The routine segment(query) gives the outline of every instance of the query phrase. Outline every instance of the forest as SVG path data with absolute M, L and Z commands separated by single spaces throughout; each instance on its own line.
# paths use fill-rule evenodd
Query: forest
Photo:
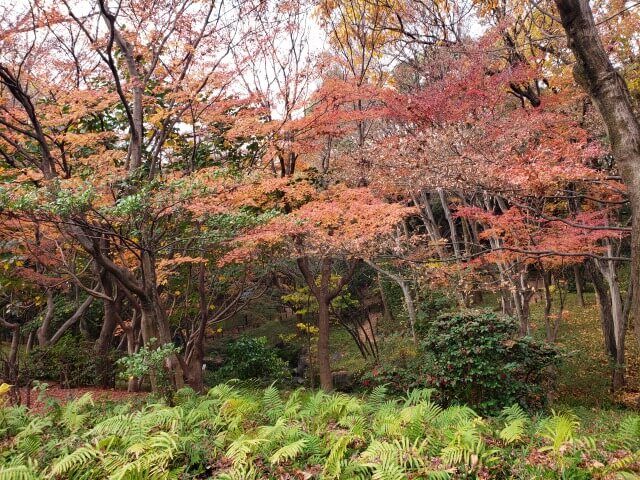
M 638 479 L 640 468 L 640 2 L 623 0 L 21 0 L 0 3 L 0 480 L 61 479 L 379 480 L 426 479 Z

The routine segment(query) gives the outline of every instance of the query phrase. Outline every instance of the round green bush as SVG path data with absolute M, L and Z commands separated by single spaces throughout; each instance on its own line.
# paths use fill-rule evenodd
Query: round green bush
M 224 363 L 215 373 L 214 377 L 216 381 L 221 382 L 231 379 L 248 380 L 257 379 L 269 382 L 287 379 L 291 376 L 288 370 L 287 362 L 278 356 L 276 349 L 270 346 L 266 337 L 256 337 L 242 336 L 228 344 L 226 350 L 223 354 L 225 359 Z
M 431 370 L 429 382 L 439 389 L 442 399 L 448 403 L 465 403 L 483 411 L 490 411 L 516 403 L 529 407 L 539 406 L 545 402 L 545 384 L 549 377 L 549 367 L 557 364 L 559 357 L 556 348 L 549 344 L 537 341 L 530 337 L 519 337 L 515 319 L 488 311 L 469 310 L 439 316 L 425 326 L 425 335 L 422 345 L 425 353 L 430 359 Z

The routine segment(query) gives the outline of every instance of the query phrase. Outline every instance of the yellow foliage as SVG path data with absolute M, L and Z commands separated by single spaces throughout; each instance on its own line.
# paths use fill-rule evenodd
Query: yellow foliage
M 0 383 L 0 406 L 4 405 L 8 400 L 7 396 L 11 390 L 12 386 L 6 383 L 2 383 L 1 385 Z

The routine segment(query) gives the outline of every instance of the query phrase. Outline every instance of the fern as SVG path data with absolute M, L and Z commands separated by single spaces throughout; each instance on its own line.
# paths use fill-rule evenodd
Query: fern
M 526 421 L 523 419 L 512 419 L 499 433 L 499 437 L 507 444 L 519 442 L 523 439 L 525 431 Z
M 377 464 L 373 471 L 372 480 L 404 480 L 408 478 L 404 471 L 403 468 L 393 461 L 389 460 L 383 460 L 381 463 Z
M 366 403 L 367 411 L 375 411 L 379 409 L 387 400 L 387 395 L 388 391 L 387 386 L 383 384 L 375 387 L 370 394 Z
M 541 436 L 551 444 L 545 446 L 540 449 L 542 451 L 552 451 L 556 454 L 560 454 L 561 447 L 574 441 L 575 433 L 579 423 L 573 414 L 557 414 L 553 411 L 553 416 L 542 423 L 541 427 Z
M 511 406 L 506 407 L 501 411 L 500 416 L 502 418 L 508 423 L 514 420 L 519 420 L 528 421 L 529 417 L 520 405 L 515 404 Z
M 520 442 L 524 439 L 526 432 L 526 428 L 529 423 L 529 419 L 525 411 L 519 405 L 515 404 L 511 406 L 504 408 L 501 413 L 500 416 L 505 422 L 503 427 L 498 434 L 499 437 L 506 445 Z
M 613 462 L 604 468 L 601 471 L 603 477 L 610 476 L 615 473 L 621 478 L 628 478 L 624 476 L 629 474 L 630 478 L 638 479 L 638 475 L 631 470 L 640 460 L 640 452 L 637 451 Z
M 88 468 L 96 458 L 98 454 L 97 450 L 90 446 L 85 446 L 79 448 L 72 453 L 60 459 L 52 466 L 51 473 L 57 476 L 67 474 L 81 468 Z
M 434 389 L 426 388 L 421 389 L 415 389 L 408 392 L 405 398 L 405 406 L 413 406 L 426 403 L 430 403 L 432 396 L 435 391 Z
M 343 467 L 343 459 L 351 442 L 355 440 L 355 437 L 351 435 L 343 435 L 337 439 L 331 448 L 325 462 L 323 472 L 327 479 L 339 478 Z
M 614 438 L 578 437 L 578 421 L 572 414 L 557 414 L 536 423 L 518 406 L 505 408 L 498 418 L 488 421 L 480 417 L 468 406 L 452 406 L 444 409 L 432 401 L 429 389 L 410 392 L 402 399 L 388 397 L 385 388 L 377 388 L 370 398 L 296 390 L 285 399 L 273 386 L 260 390 L 251 390 L 239 384 L 224 384 L 211 389 L 205 397 L 188 390 L 182 391 L 177 405 L 149 404 L 134 411 L 125 406 L 112 406 L 111 413 L 92 426 L 93 406 L 90 397 L 82 397 L 45 415 L 29 415 L 22 409 L 0 410 L 0 428 L 9 436 L 0 458 L 0 479 L 24 479 L 63 478 L 71 480 L 163 480 L 200 477 L 243 480 L 276 478 L 280 475 L 295 475 L 301 471 L 321 470 L 323 479 L 434 479 L 489 477 L 510 475 L 511 462 L 524 461 L 528 451 L 524 441 L 531 442 L 536 450 L 553 457 L 552 466 L 536 466 L 536 475 L 546 478 L 571 475 L 574 468 L 598 478 L 629 477 L 637 469 L 640 421 L 635 414 L 624 418 Z M 626 453 L 609 464 L 577 465 L 575 452 L 588 450 L 594 459 L 599 447 L 611 450 L 622 450 Z M 208 465 L 217 466 L 217 471 L 207 472 Z M 510 445 L 524 445 L 513 450 Z
M 265 389 L 263 393 L 262 404 L 266 412 L 267 417 L 274 423 L 277 419 L 283 415 L 285 408 L 284 402 L 283 402 L 277 389 L 272 385 Z
M 74 400 L 67 403 L 61 410 L 60 421 L 70 432 L 74 433 L 86 426 L 86 421 L 88 417 L 88 413 L 81 413 L 89 407 L 94 405 L 93 399 L 91 393 L 85 393 L 84 395 Z
M 261 438 L 253 439 L 244 435 L 232 442 L 226 452 L 226 456 L 230 459 L 235 467 L 240 467 L 247 466 L 249 457 L 253 450 L 259 445 L 266 442 L 266 440 Z
M 220 480 L 257 480 L 261 478 L 258 471 L 252 466 L 243 466 L 239 467 L 235 467 L 225 472 L 219 474 L 213 478 Z
M 208 391 L 207 396 L 213 399 L 218 400 L 223 400 L 236 397 L 238 392 L 228 383 L 222 383 L 224 384 L 219 384 L 212 388 Z
M 304 389 L 297 389 L 290 394 L 285 405 L 284 406 L 282 414 L 283 417 L 288 419 L 293 418 L 298 414 L 302 406 L 300 398 Z
M 616 439 L 620 441 L 621 445 L 629 450 L 634 451 L 640 449 L 640 416 L 636 415 L 629 415 L 621 421 Z
M 44 478 L 38 474 L 31 468 L 25 465 L 18 465 L 20 466 L 4 467 L 0 467 L 0 480 L 38 480 Z
M 303 453 L 307 444 L 307 439 L 302 438 L 280 448 L 270 457 L 270 461 L 273 465 L 284 461 L 288 461 L 292 460 L 296 458 Z

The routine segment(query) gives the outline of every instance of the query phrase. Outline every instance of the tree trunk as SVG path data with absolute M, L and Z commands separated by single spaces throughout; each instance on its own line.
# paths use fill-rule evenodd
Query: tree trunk
M 94 346 L 94 351 L 96 355 L 97 379 L 97 384 L 104 388 L 111 388 L 115 386 L 114 367 L 112 359 L 110 356 L 111 350 L 111 342 L 117 323 L 117 313 L 113 302 L 109 302 L 105 301 L 103 311 L 103 323 L 99 337 Z
M 203 371 L 204 357 L 204 341 L 208 315 L 206 292 L 206 266 L 202 262 L 199 267 L 198 276 L 198 283 L 199 305 L 200 317 L 196 332 L 193 336 L 191 351 L 187 361 L 187 368 L 186 375 L 189 385 L 197 391 L 202 391 L 204 388 Z
M 7 326 L 11 331 L 11 343 L 9 353 L 5 362 L 3 376 L 3 382 L 16 386 L 18 382 L 19 368 L 18 358 L 21 332 L 20 323 L 11 323 L 2 321 L 2 325 Z
M 406 281 L 401 281 L 400 284 L 403 294 L 405 303 L 407 310 L 408 316 L 412 337 L 415 343 L 417 343 L 417 338 L 415 329 L 415 325 L 417 318 L 416 310 L 409 286 Z
M 517 289 L 514 289 L 511 294 L 513 302 L 515 309 L 516 316 L 519 322 L 519 332 L 520 336 L 525 336 L 528 334 L 529 330 L 528 318 L 522 304 L 522 297 Z
M 12 337 L 10 349 L 8 358 L 7 362 L 8 366 L 8 376 L 6 377 L 6 381 L 15 384 L 18 379 L 18 358 L 20 339 L 20 326 L 18 325 L 12 328 Z
M 596 297 L 600 312 L 601 326 L 603 335 L 605 351 L 613 363 L 616 357 L 616 345 L 613 326 L 613 318 L 611 308 L 611 302 L 609 296 L 609 291 L 599 270 L 595 264 L 596 260 L 591 260 L 586 265 L 593 284 Z
M 614 365 L 612 379 L 612 387 L 615 392 L 624 385 L 625 353 L 626 320 L 623 302 L 616 272 L 616 261 L 597 260 L 596 262 L 601 273 L 608 286 L 611 305 L 611 313 L 613 328 L 613 337 L 616 345 L 614 360 Z M 607 250 L 609 256 L 613 256 L 613 249 L 610 243 Z
M 412 337 L 415 343 L 417 343 L 417 339 L 415 329 L 415 324 L 417 319 L 417 315 L 413 298 L 408 282 L 398 275 L 396 275 L 389 271 L 382 268 L 370 260 L 365 260 L 365 262 L 380 274 L 381 273 L 387 276 L 398 284 L 401 288 L 407 312 Z
M 144 305 L 142 305 L 142 320 L 147 336 L 151 330 L 157 335 L 158 345 L 164 345 L 172 342 L 172 338 L 170 327 L 165 308 L 159 294 L 158 290 L 155 266 L 155 259 L 151 253 L 145 251 L 142 255 L 142 263 L 144 283 L 145 298 Z M 178 389 L 184 387 L 184 376 L 183 367 L 178 356 L 174 354 L 169 357 L 167 367 L 172 377 L 171 382 L 173 388 Z M 147 345 L 148 336 L 144 343 Z
M 442 188 L 437 189 L 437 190 L 446 219 L 449 225 L 451 241 L 454 254 L 455 258 L 459 260 L 461 257 L 461 255 L 455 222 L 451 213 L 447 199 L 444 192 Z
M 591 276 L 600 310 L 601 324 L 604 339 L 605 349 L 611 365 L 612 383 L 612 390 L 614 391 L 624 385 L 624 336 L 620 344 L 619 339 L 616 335 L 616 315 L 620 315 L 624 318 L 624 312 L 615 313 L 614 303 L 622 303 L 612 301 L 611 295 L 617 290 L 609 285 L 611 279 L 607 280 L 604 275 L 601 266 L 597 265 L 598 260 L 594 260 L 586 264 Z M 620 345 L 622 349 L 622 353 L 618 351 Z
M 552 336 L 553 330 L 551 324 L 551 315 L 553 302 L 550 288 L 551 282 L 551 273 L 546 271 L 542 273 L 545 302 L 544 315 L 545 323 L 546 337 L 547 341 L 552 342 L 556 340 Z
M 137 352 L 136 331 L 137 318 L 138 312 L 134 309 L 132 314 L 133 316 L 131 323 L 125 330 L 127 349 L 128 356 Z M 128 379 L 127 390 L 129 392 L 135 392 L 139 390 L 139 378 L 132 377 Z
M 48 331 L 51 323 L 54 317 L 55 310 L 54 305 L 53 290 L 48 290 L 46 294 L 47 296 L 47 308 L 45 316 L 41 325 L 37 330 L 37 338 L 39 346 L 43 347 L 48 345 Z
M 68 329 L 76 323 L 83 318 L 84 314 L 89 307 L 92 303 L 95 297 L 89 296 L 85 300 L 78 308 L 74 314 L 62 325 L 60 327 L 47 343 L 48 345 L 52 345 L 56 344 L 59 339 L 64 335 Z
M 33 349 L 33 345 L 36 339 L 36 335 L 34 331 L 31 331 L 28 336 L 27 339 L 25 350 L 27 355 L 29 355 Z
M 420 214 L 430 239 L 440 259 L 445 260 L 447 258 L 442 246 L 442 238 L 430 203 L 430 199 L 428 195 L 424 190 L 419 194 L 419 199 L 412 195 L 413 202 L 419 207 L 419 212 Z
M 96 355 L 97 383 L 104 388 L 109 388 L 115 386 L 114 368 L 112 358 L 110 358 L 111 346 L 114 332 L 120 318 L 119 315 L 122 302 L 122 295 L 117 295 L 119 298 L 112 300 L 103 299 L 103 322 L 99 336 L 94 345 L 94 351 Z M 113 298 L 114 288 L 111 276 L 107 273 L 103 271 L 101 275 L 102 288 L 106 295 Z
M 382 281 L 380 273 L 378 273 L 377 278 L 378 287 L 380 291 L 381 301 L 383 305 L 383 318 L 385 322 L 390 323 L 394 322 L 395 320 L 386 295 L 384 291 L 384 287 Z
M 580 307 L 585 307 L 585 303 L 583 289 L 583 281 L 582 276 L 581 269 L 580 265 L 574 264 L 573 267 L 574 276 L 576 288 L 576 293 Z
M 330 327 L 329 302 L 326 297 L 321 296 L 318 300 L 318 341 L 317 345 L 318 355 L 318 364 L 321 388 L 325 391 L 328 392 L 333 390 L 333 382 L 330 361 L 330 345 L 329 341 L 330 333 Z
M 299 257 L 296 262 L 310 290 L 318 302 L 318 353 L 318 364 L 322 389 L 328 392 L 333 390 L 333 383 L 330 362 L 330 347 L 329 343 L 330 329 L 330 309 L 331 301 L 336 298 L 355 273 L 358 262 L 357 260 L 350 262 L 348 270 L 340 279 L 334 288 L 330 284 L 333 261 L 332 257 L 324 257 L 321 261 L 320 281 L 318 285 L 311 269 L 308 257 Z
M 140 303 L 141 311 L 141 332 L 143 345 L 148 348 L 152 348 L 154 345 L 152 340 L 155 339 L 157 344 L 158 336 L 156 332 L 154 319 L 155 317 L 154 307 L 148 302 L 143 301 Z M 154 371 L 152 370 L 149 376 L 152 391 L 157 392 L 159 387 L 158 380 Z
M 575 55 L 574 76 L 577 82 L 587 91 L 594 101 L 606 125 L 613 155 L 624 182 L 628 189 L 632 216 L 631 255 L 632 259 L 631 274 L 632 281 L 637 285 L 640 273 L 640 123 L 636 117 L 626 83 L 613 66 L 600 38 L 590 5 L 588 0 L 555 0 L 568 41 L 568 45 Z M 633 317 L 637 341 L 640 345 L 640 288 L 634 288 L 632 293 L 630 313 Z

